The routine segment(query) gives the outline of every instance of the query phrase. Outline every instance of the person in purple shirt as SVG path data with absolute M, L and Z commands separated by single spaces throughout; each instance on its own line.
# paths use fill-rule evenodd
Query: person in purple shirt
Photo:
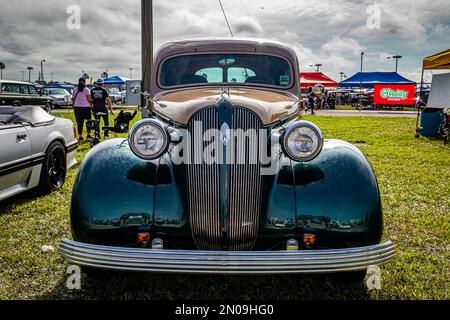
M 90 90 L 86 87 L 86 83 L 84 78 L 80 78 L 78 82 L 78 87 L 74 89 L 72 101 L 73 102 L 75 118 L 77 123 L 78 139 L 79 141 L 83 141 L 83 131 L 84 123 L 88 120 L 92 120 L 92 112 L 91 114 L 92 106 L 92 99 L 90 94 Z M 86 127 L 87 133 L 87 139 L 91 138 L 90 134 L 90 130 Z

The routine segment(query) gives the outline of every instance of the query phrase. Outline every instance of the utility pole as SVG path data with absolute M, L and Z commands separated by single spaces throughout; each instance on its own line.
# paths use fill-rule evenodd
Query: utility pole
M 54 81 L 54 73 L 52 73 L 54 72 L 50 73 L 51 77 L 52 84 Z
M 142 92 L 146 92 L 150 93 L 151 77 L 152 73 L 153 53 L 153 0 L 141 0 L 141 22 L 142 26 L 141 35 L 142 65 L 141 67 L 142 71 Z M 142 96 L 142 106 L 147 106 L 144 96 Z
M 25 71 L 19 71 L 21 72 L 22 80 L 23 81 L 25 81 L 25 75 L 24 77 Z
M 360 77 L 360 83 L 359 100 L 359 108 L 361 108 L 362 94 L 362 90 L 363 74 L 363 64 L 364 52 L 361 52 L 361 60 Z
M 41 68 L 39 80 L 43 82 L 44 80 L 44 74 L 43 67 L 43 63 L 47 61 L 44 59 L 45 60 L 41 60 L 40 65 L 41 63 Z
M 398 72 L 398 60 L 402 58 L 402 56 L 400 55 L 396 55 L 392 56 L 386 58 L 388 59 L 395 59 L 396 63 L 395 64 L 395 72 Z
M 317 64 L 315 65 L 316 67 L 316 72 L 320 72 L 320 66 L 321 68 L 322 64 Z

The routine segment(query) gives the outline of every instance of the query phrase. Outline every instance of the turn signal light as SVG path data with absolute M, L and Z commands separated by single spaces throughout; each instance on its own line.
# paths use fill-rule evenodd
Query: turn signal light
M 138 242 L 141 243 L 146 243 L 150 242 L 150 233 L 138 233 L 137 238 L 138 238 Z

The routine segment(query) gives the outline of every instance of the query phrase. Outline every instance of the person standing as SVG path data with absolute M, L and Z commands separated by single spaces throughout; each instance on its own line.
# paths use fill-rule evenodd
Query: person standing
M 114 113 L 108 91 L 104 87 L 104 83 L 103 79 L 98 79 L 95 87 L 91 91 L 91 96 L 94 116 L 96 120 L 100 121 L 100 118 L 103 118 L 104 126 L 108 127 L 109 123 L 108 108 L 113 116 Z M 109 138 L 109 131 L 105 129 L 104 134 L 104 138 Z M 98 113 L 103 113 L 104 115 L 99 116 Z
M 78 141 L 83 141 L 83 127 L 86 120 L 91 120 L 91 106 L 92 100 L 90 94 L 90 90 L 86 87 L 86 83 L 84 78 L 80 78 L 78 82 L 78 86 L 74 90 L 73 94 L 72 101 L 74 108 L 74 112 L 77 125 L 78 137 Z M 90 133 L 90 129 L 86 127 L 87 133 L 87 139 L 91 139 Z
M 314 91 L 312 87 L 308 95 L 309 108 L 306 110 L 310 109 L 311 111 L 311 115 L 315 114 L 314 111 L 314 107 L 316 100 L 316 96 Z

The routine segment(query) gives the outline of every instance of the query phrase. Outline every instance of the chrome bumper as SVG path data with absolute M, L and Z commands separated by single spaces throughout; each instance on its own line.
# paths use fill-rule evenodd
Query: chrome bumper
M 117 270 L 175 273 L 202 273 L 235 274 L 313 273 L 323 273 L 362 270 L 374 265 L 382 265 L 392 259 L 395 251 L 393 243 L 389 242 L 371 246 L 341 249 L 321 250 L 277 251 L 235 251 L 231 252 L 221 251 L 155 250 L 151 249 L 103 246 L 87 244 L 63 239 L 60 243 L 60 253 L 71 263 L 83 266 Z

